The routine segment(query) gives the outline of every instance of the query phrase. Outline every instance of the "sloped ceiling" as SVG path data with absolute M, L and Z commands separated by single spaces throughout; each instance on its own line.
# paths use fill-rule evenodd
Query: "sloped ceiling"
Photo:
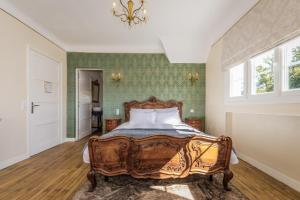
M 171 63 L 205 63 L 211 46 L 222 35 L 244 14 L 258 1 L 256 0 L 146 0 L 146 7 L 149 19 L 147 24 L 139 25 L 130 28 L 111 15 L 112 0 L 0 0 L 0 7 L 37 31 L 67 51 L 89 52 L 146 53 L 166 53 L 167 56 Z

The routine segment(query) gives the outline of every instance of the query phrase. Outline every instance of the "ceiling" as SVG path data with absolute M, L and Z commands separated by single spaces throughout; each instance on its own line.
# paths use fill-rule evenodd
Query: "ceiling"
M 0 0 L 0 7 L 37 31 L 67 51 L 86 52 L 135 53 L 165 53 L 171 63 L 205 63 L 208 56 L 211 45 L 219 38 L 243 15 L 259 0 L 146 0 L 145 8 L 147 9 L 148 20 L 147 24 L 137 25 L 131 28 L 112 15 L 111 9 L 113 0 Z

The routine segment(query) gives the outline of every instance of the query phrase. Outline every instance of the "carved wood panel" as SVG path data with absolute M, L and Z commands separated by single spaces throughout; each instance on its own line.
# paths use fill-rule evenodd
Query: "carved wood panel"
M 156 174 L 170 174 L 178 176 L 182 176 L 186 169 L 187 169 L 187 165 L 188 161 L 185 155 L 186 147 L 186 141 L 182 141 L 181 139 L 153 138 L 155 139 L 151 139 L 139 141 L 135 141 L 135 149 L 132 154 L 133 164 L 133 173 L 136 175 L 151 174 L 155 175 Z
M 121 174 L 128 171 L 127 161 L 128 157 L 129 149 L 130 148 L 129 141 L 125 138 L 115 138 L 111 140 L 101 140 L 101 142 L 95 137 L 94 137 L 90 139 L 89 146 L 89 151 L 91 160 L 94 160 L 91 163 L 93 167 L 94 168 L 101 171 L 105 173 L 112 173 L 116 174 L 120 173 Z
M 207 171 L 212 170 L 215 166 L 218 160 L 219 153 L 218 146 L 217 144 L 207 142 L 199 140 L 191 140 L 189 144 L 190 153 L 191 157 L 191 170 L 189 170 L 193 172 L 202 171 Z
M 128 174 L 138 178 L 160 178 L 158 179 L 168 178 L 185 177 L 189 174 L 197 173 L 206 174 L 211 174 L 228 169 L 229 165 L 231 150 L 231 139 L 227 137 L 216 138 L 207 136 L 201 136 L 186 138 L 179 138 L 162 135 L 158 135 L 140 139 L 138 139 L 120 136 L 106 139 L 102 139 L 96 136 L 91 138 L 89 142 L 89 147 L 91 162 L 91 168 L 96 171 L 109 176 L 124 174 Z

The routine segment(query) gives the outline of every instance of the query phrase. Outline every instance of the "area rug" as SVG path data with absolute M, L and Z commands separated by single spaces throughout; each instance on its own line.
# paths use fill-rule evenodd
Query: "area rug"
M 129 176 L 123 175 L 122 176 L 110 177 L 106 183 L 101 175 L 97 177 L 97 186 L 93 192 L 88 192 L 88 190 L 90 183 L 88 182 L 81 187 L 74 195 L 73 200 L 157 200 L 222 200 L 249 200 L 239 190 L 232 185 L 230 185 L 232 191 L 225 191 L 222 186 L 222 175 L 215 175 L 212 182 L 207 179 L 207 177 L 199 175 L 193 175 L 183 179 L 170 179 L 164 180 L 142 179 L 135 179 Z

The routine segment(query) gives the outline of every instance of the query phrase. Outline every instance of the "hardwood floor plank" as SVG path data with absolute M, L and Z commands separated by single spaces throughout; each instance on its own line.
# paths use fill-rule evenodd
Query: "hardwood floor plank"
M 240 162 L 238 165 L 232 166 L 232 171 L 234 172 L 235 176 L 232 182 L 236 187 L 240 189 L 248 198 L 253 199 L 260 199 L 264 200 L 265 199 L 280 200 L 284 199 L 291 200 L 300 200 L 300 193 L 292 189 L 268 175 L 252 166 L 244 161 L 240 160 Z
M 72 143 L 66 143 L 41 153 L 6 169 L 0 171 L 0 199 L 69 199 L 72 195 L 74 191 L 84 183 L 86 182 L 86 174 L 89 169 L 89 165 L 83 163 L 81 158 L 82 148 L 88 139 L 86 138 L 78 142 Z
M 89 169 L 89 165 L 83 163 L 82 158 L 82 148 L 89 138 L 84 138 L 82 141 L 65 143 L 41 153 L 21 162 L 0 171 L 0 200 L 37 200 L 46 199 L 64 200 L 71 199 L 74 193 L 81 185 L 87 182 L 86 175 Z M 292 189 L 245 162 L 241 161 L 239 165 L 231 166 L 235 176 L 232 182 L 236 187 L 250 199 L 269 200 L 300 200 L 300 194 Z

